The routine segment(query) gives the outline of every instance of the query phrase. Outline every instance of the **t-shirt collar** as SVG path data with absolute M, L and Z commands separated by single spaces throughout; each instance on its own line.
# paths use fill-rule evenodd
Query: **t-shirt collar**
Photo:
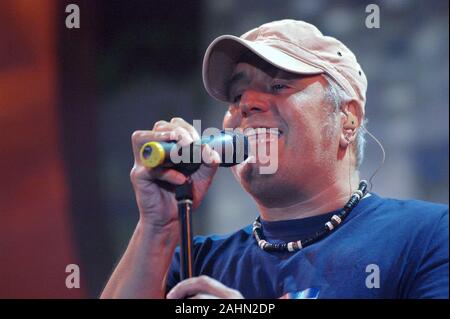
M 334 214 L 338 213 L 341 209 L 338 210 L 311 217 L 296 219 L 277 221 L 266 221 L 261 218 L 262 231 L 266 239 L 267 240 L 274 243 L 289 241 L 296 241 L 311 235 L 318 230 L 328 221 L 329 221 Z M 347 217 L 346 221 L 352 218 L 361 212 L 365 206 L 366 206 L 378 196 L 368 193 L 352 211 Z

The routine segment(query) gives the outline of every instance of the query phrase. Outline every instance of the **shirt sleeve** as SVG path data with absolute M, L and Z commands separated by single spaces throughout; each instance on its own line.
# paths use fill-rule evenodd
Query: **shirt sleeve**
M 445 212 L 441 216 L 434 230 L 430 229 L 431 235 L 427 247 L 420 261 L 410 290 L 407 297 L 412 299 L 419 298 L 429 299 L 434 298 L 439 299 L 444 298 L 449 299 L 449 212 L 447 207 Z

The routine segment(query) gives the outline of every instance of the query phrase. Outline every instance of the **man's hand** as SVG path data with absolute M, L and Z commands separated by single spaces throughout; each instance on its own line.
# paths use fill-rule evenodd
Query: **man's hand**
M 167 299 L 182 299 L 186 298 L 193 299 L 244 299 L 242 295 L 239 291 L 232 289 L 224 285 L 218 281 L 207 276 L 203 275 L 202 276 L 190 278 L 182 281 L 172 288 L 167 295 Z
M 179 172 L 173 169 L 158 168 L 151 169 L 144 167 L 140 158 L 140 149 L 147 141 L 164 141 L 175 140 L 181 146 L 185 146 L 200 139 L 199 133 L 189 124 L 181 118 L 174 118 L 169 122 L 163 121 L 159 121 L 155 123 L 152 130 L 148 131 L 135 131 L 132 136 L 132 143 L 135 162 L 130 174 L 136 197 L 136 199 L 140 214 L 140 220 L 157 228 L 164 229 L 177 229 L 177 227 L 165 227 L 178 221 L 178 213 L 174 186 L 183 184 L 186 180 L 186 176 Z M 205 158 L 208 164 L 202 164 L 199 169 L 191 176 L 193 183 L 194 209 L 199 205 L 211 183 L 214 175 L 220 162 L 220 157 L 217 152 L 211 149 L 208 145 L 203 145 L 202 154 Z M 178 236 L 175 232 L 174 236 Z

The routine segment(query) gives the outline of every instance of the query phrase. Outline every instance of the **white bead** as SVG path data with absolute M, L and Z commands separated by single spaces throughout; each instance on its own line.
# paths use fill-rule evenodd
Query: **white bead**
M 363 195 L 362 191 L 358 190 L 357 190 L 352 194 L 354 195 L 358 195 L 358 196 L 360 200 L 363 196 Z
M 297 241 L 298 249 L 302 249 L 303 248 L 302 245 L 301 240 L 299 240 Z
M 265 245 L 266 247 L 267 242 L 264 240 L 260 240 L 258 244 L 261 249 L 264 249 Z
M 340 217 L 336 215 L 333 215 L 331 219 L 333 220 L 338 224 L 340 224 L 342 221 Z
M 325 225 L 327 226 L 330 231 L 334 229 L 334 227 L 332 223 L 331 222 L 327 222 Z
M 289 242 L 287 245 L 287 248 L 289 252 L 293 252 L 294 250 L 293 246 L 293 242 Z

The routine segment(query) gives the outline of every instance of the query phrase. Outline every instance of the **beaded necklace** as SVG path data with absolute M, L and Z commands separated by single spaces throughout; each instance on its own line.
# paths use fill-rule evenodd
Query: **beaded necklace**
M 261 227 L 260 216 L 253 222 L 253 234 L 260 248 L 265 251 L 292 252 L 300 250 L 318 241 L 326 236 L 342 223 L 351 211 L 357 206 L 360 201 L 367 193 L 367 182 L 363 179 L 359 184 L 358 188 L 352 195 L 341 211 L 331 217 L 330 221 L 326 222 L 321 229 L 311 236 L 305 239 L 291 242 L 279 243 L 270 243 L 265 240 Z

